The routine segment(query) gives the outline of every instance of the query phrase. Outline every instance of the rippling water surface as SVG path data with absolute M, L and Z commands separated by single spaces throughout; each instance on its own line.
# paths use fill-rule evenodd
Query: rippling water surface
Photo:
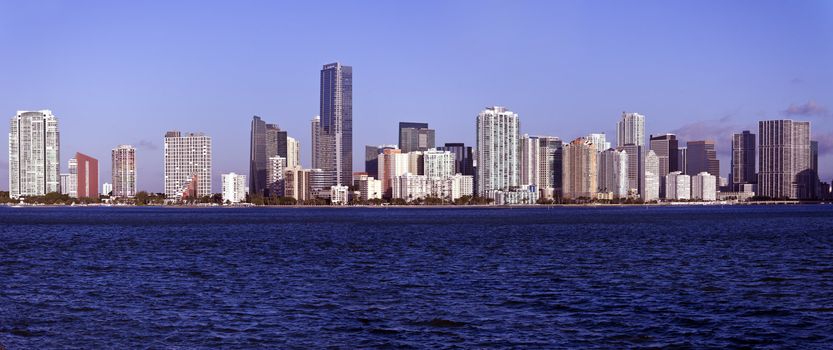
M 332 345 L 346 347 L 577 348 L 666 347 L 670 346 L 717 347 L 833 348 L 833 206 L 742 207 L 467 209 L 326 209 L 16 208 L 0 208 L 0 343 L 10 349 L 77 348 L 316 348 Z

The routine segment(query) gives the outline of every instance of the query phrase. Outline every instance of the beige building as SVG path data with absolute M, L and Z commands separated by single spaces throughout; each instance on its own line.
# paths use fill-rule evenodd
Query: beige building
M 597 153 L 595 145 L 587 139 L 582 137 L 574 140 L 563 147 L 563 198 L 596 198 L 598 186 L 597 183 Z

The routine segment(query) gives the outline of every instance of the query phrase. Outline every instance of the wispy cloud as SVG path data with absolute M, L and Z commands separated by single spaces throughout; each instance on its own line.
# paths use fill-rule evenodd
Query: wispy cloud
M 157 145 L 150 141 L 142 139 L 137 143 L 137 147 L 141 149 L 148 150 L 157 150 L 159 147 Z
M 816 103 L 815 101 L 811 100 L 805 103 L 796 105 L 797 104 L 792 104 L 786 109 L 782 111 L 782 115 L 789 117 L 794 116 L 824 117 L 831 117 L 831 112 L 825 107 Z
M 743 130 L 742 126 L 734 122 L 732 114 L 728 114 L 718 119 L 714 120 L 699 121 L 684 125 L 671 132 L 677 135 L 678 139 L 682 141 L 680 146 L 685 147 L 684 143 L 688 141 L 705 140 L 712 140 L 716 142 L 716 146 L 718 154 L 727 155 L 731 153 L 730 148 L 733 133 L 738 132 Z

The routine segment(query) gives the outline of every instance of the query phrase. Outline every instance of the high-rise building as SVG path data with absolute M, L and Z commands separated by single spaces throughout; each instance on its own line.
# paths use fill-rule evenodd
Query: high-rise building
M 284 196 L 293 198 L 299 201 L 305 201 L 313 198 L 311 186 L 311 169 L 303 169 L 299 167 L 294 168 L 287 168 L 284 173 Z
M 253 194 L 262 194 L 266 186 L 266 164 L 267 156 L 266 123 L 258 116 L 254 116 L 251 123 L 250 144 L 249 192 Z
M 614 149 L 608 149 L 598 153 L 598 179 L 597 181 L 600 193 L 607 193 L 612 194 L 614 198 L 626 198 L 628 195 L 628 156 L 626 150 L 618 151 Z
M 687 168 L 688 160 L 687 162 L 688 151 L 686 147 L 679 147 L 678 150 L 678 160 L 677 165 L 678 163 L 677 170 L 684 174 L 689 174 Z
M 57 119 L 48 109 L 39 111 L 17 111 L 16 115 L 11 118 L 9 137 L 9 196 L 14 199 L 31 196 L 41 196 L 51 192 L 60 192 L 60 139 Z
M 674 171 L 667 174 L 665 184 L 666 182 L 666 199 L 673 200 L 687 200 L 691 198 L 691 176 L 683 174 L 679 171 Z
M 113 196 L 124 198 L 131 198 L 135 196 L 137 192 L 136 149 L 130 145 L 120 145 L 111 150 L 112 179 L 113 183 Z
M 607 142 L 605 133 L 592 133 L 585 137 L 589 139 L 592 144 L 595 145 L 597 152 L 601 152 L 611 148 L 610 142 Z
M 279 156 L 273 156 L 268 159 L 267 166 L 266 195 L 271 196 L 284 196 L 284 177 L 285 169 L 299 167 L 297 166 L 291 167 L 287 165 L 287 159 Z
M 291 137 L 286 138 L 287 143 L 287 147 L 286 158 L 287 166 L 292 167 L 300 166 L 300 148 L 301 150 L 300 143 L 296 139 Z
M 578 138 L 563 147 L 563 198 L 580 198 L 595 199 L 598 187 L 597 153 L 596 148 L 587 138 Z
M 78 197 L 78 164 L 77 159 L 74 157 L 68 160 L 68 168 L 69 174 L 68 189 L 67 193 L 69 197 L 76 198 Z
M 758 191 L 760 196 L 774 198 L 807 199 L 811 198 L 811 177 L 810 122 L 787 120 L 768 120 L 759 122 L 758 145 L 759 158 Z
M 696 175 L 691 177 L 691 198 L 707 201 L 713 201 L 717 199 L 716 193 L 717 185 L 716 177 L 707 172 L 701 172 Z
M 561 196 L 562 179 L 563 155 L 562 149 L 563 143 L 560 138 L 553 136 L 539 136 L 539 158 L 540 162 L 538 167 L 539 173 L 539 180 L 538 189 L 545 192 L 550 192 L 556 196 Z
M 747 130 L 742 132 L 733 134 L 732 145 L 730 180 L 730 185 L 735 192 L 741 192 L 745 184 L 757 184 L 757 178 L 755 170 L 756 160 L 756 135 Z M 719 174 L 712 174 L 717 176 Z
M 77 181 L 77 198 L 99 198 L 98 167 L 98 160 L 83 153 L 77 152 L 75 156 L 77 164 L 77 173 L 76 177 Z
M 818 141 L 814 141 L 810 140 L 810 169 L 811 171 L 809 175 L 811 178 L 806 180 L 810 182 L 810 192 L 809 198 L 816 199 L 822 199 L 821 183 L 819 175 L 818 160 L 819 153 L 818 152 Z
M 327 177 L 329 186 L 347 184 L 351 181 L 352 166 L 352 67 L 343 65 L 339 63 L 325 64 L 320 72 L 320 113 L 319 150 L 317 166 L 321 168 Z
M 644 158 L 643 146 L 639 146 L 631 144 L 623 146 L 616 147 L 617 150 L 624 151 L 628 154 L 628 196 L 634 198 L 642 197 L 645 200 L 645 194 L 644 190 L 646 173 L 645 170 L 645 164 L 646 158 Z
M 183 200 L 210 195 L 212 186 L 212 157 L 211 138 L 201 133 L 182 133 L 178 131 L 170 131 L 165 134 L 164 147 L 164 161 L 165 193 L 167 198 L 171 200 Z
M 617 125 L 617 146 L 622 147 L 628 145 L 645 146 L 645 117 L 637 113 L 633 113 L 623 112 L 620 120 Z
M 221 175 L 222 189 L 222 198 L 223 202 L 238 203 L 242 202 L 246 200 L 247 188 L 248 188 L 247 183 L 246 175 L 237 174 L 233 172 Z
M 435 148 L 435 130 L 429 128 L 428 123 L 406 122 L 399 122 L 399 132 L 398 147 L 405 153 L 416 151 L 427 151 L 428 149 Z
M 105 183 L 102 184 L 102 188 L 101 195 L 109 196 L 113 191 L 113 184 L 105 182 Z
M 495 106 L 486 108 L 478 114 L 476 131 L 477 139 L 477 180 L 477 195 L 486 196 L 488 191 L 505 190 L 519 185 L 519 134 L 520 124 L 518 114 L 510 111 L 503 107 Z
M 367 145 L 365 148 L 365 171 L 369 176 L 374 178 L 379 179 L 378 167 L 378 163 L 379 155 L 383 153 L 384 150 L 389 149 L 397 149 L 397 145 L 387 145 L 371 146 Z
M 540 150 L 539 138 L 535 136 L 530 136 L 524 133 L 520 140 L 520 178 L 519 183 L 525 185 L 532 185 L 539 186 L 541 173 L 539 167 L 541 166 L 540 155 L 541 148 Z
M 382 187 L 382 182 L 372 177 L 367 177 L 358 181 L 358 186 L 361 199 L 365 201 L 375 199 L 381 199 L 383 194 Z
M 320 116 L 315 116 L 311 121 L 311 168 L 320 168 L 319 159 L 320 159 L 321 143 L 320 145 L 321 120 Z
M 408 158 L 408 172 L 415 175 L 425 175 L 424 168 L 424 156 L 423 152 L 419 151 L 413 151 L 411 152 L 405 153 Z
M 454 172 L 464 175 L 474 175 L 473 160 L 474 156 L 473 155 L 472 147 L 466 147 L 464 143 L 445 143 L 444 147 L 439 147 L 436 149 L 443 151 L 448 151 L 454 153 L 455 163 L 455 168 Z
M 716 146 L 714 141 L 708 140 L 702 141 L 687 141 L 687 170 L 692 174 L 698 174 L 702 172 L 707 172 L 715 176 L 720 176 L 720 171 L 719 160 L 717 159 Z
M 678 171 L 677 167 L 679 164 L 677 158 L 679 154 L 678 151 L 678 141 L 675 134 L 664 134 L 666 135 L 650 136 L 650 149 L 655 152 L 659 160 L 660 195 L 661 198 L 665 198 L 665 190 L 668 186 L 665 186 L 666 175 L 671 172 Z M 691 150 L 689 147 L 688 163 L 691 161 Z M 689 163 L 688 167 L 691 168 Z
M 644 188 L 643 201 L 648 202 L 659 200 L 659 190 L 660 186 L 659 173 L 659 159 L 654 151 L 652 150 L 647 153 L 645 158 L 644 183 Z
M 401 150 L 397 149 L 385 149 L 378 157 L 378 172 L 379 178 L 382 182 L 383 197 L 391 198 L 392 192 L 392 181 L 395 176 L 403 175 L 409 172 L 409 157 L 407 153 L 401 153 Z
M 434 149 L 423 152 L 424 167 L 423 167 L 425 176 L 430 179 L 437 178 L 449 177 L 455 174 L 455 162 L 454 153 L 447 151 L 441 151 Z
M 70 193 L 70 186 L 72 175 L 68 173 L 61 173 L 60 176 L 60 187 L 61 191 L 60 193 L 64 195 L 69 195 Z

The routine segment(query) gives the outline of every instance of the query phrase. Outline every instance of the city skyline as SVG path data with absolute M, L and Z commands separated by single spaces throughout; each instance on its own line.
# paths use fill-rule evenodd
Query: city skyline
M 355 67 L 352 171 L 363 171 L 363 146 L 396 143 L 398 123 L 413 120 L 429 123 L 436 132 L 436 145 L 458 142 L 475 145 L 474 113 L 488 105 L 503 105 L 522 116 L 521 134 L 557 136 L 564 140 L 604 131 L 608 141 L 615 141 L 617 114 L 629 110 L 646 116 L 645 135 L 675 133 L 680 141 L 715 140 L 723 178 L 729 176 L 732 133 L 757 130 L 757 120 L 789 119 L 812 122 L 812 139 L 819 142 L 819 169 L 822 182 L 833 178 L 833 125 L 829 114 L 833 101 L 829 61 L 833 60 L 830 19 L 821 15 L 832 5 L 822 2 L 799 3 L 713 4 L 725 14 L 693 14 L 680 26 L 669 22 L 682 11 L 702 9 L 703 4 L 685 3 L 649 11 L 667 16 L 601 40 L 600 34 L 610 34 L 618 19 L 594 31 L 583 27 L 622 11 L 637 23 L 646 4 L 615 4 L 595 15 L 589 5 L 572 3 L 519 5 L 484 3 L 482 10 L 456 3 L 440 7 L 384 4 L 364 15 L 344 4 L 325 11 L 328 17 L 343 9 L 362 18 L 378 17 L 404 40 L 381 53 L 361 37 L 381 39 L 371 25 L 343 29 L 354 36 L 335 48 L 311 50 L 295 57 L 275 57 L 275 51 L 265 50 L 265 58 L 254 58 L 250 68 L 240 68 L 240 58 L 220 53 L 217 57 L 195 60 L 197 54 L 238 48 L 232 39 L 244 38 L 256 43 L 276 42 L 295 50 L 308 47 L 297 43 L 316 34 L 310 31 L 292 36 L 279 31 L 225 28 L 229 30 L 212 49 L 193 45 L 183 52 L 159 60 L 130 48 L 118 38 L 135 38 L 139 49 L 171 46 L 174 40 L 138 30 L 160 4 L 107 6 L 84 4 L 2 4 L 2 41 L 6 46 L 37 51 L 55 46 L 65 59 L 2 57 L 0 63 L 15 87 L 3 86 L 0 106 L 9 118 L 18 110 L 52 110 L 61 123 L 61 146 L 64 156 L 80 151 L 100 160 L 99 169 L 110 169 L 109 151 L 118 143 L 136 146 L 138 190 L 162 192 L 162 137 L 167 130 L 201 131 L 213 138 L 215 148 L 212 192 L 219 192 L 220 173 L 246 173 L 250 119 L 259 114 L 300 139 L 302 165 L 310 167 L 309 119 L 319 114 L 319 71 L 322 64 L 336 61 Z M 487 29 L 473 34 L 454 22 L 471 23 L 480 11 L 506 10 L 509 16 L 537 18 L 535 11 L 560 13 L 576 31 L 563 31 L 558 24 L 521 24 L 505 33 Z M 264 8 L 285 7 L 303 19 L 314 12 L 302 5 L 247 4 L 222 15 L 235 18 L 252 15 Z M 438 28 L 416 37 L 407 30 L 414 22 L 392 14 L 404 8 L 436 20 Z M 479 48 L 498 41 L 517 51 L 538 53 L 538 59 L 510 60 L 488 52 L 475 55 Z M 583 65 L 577 62 L 587 55 L 626 49 L 614 41 L 624 35 L 639 52 Z M 780 33 L 763 29 L 766 16 L 781 12 L 806 19 Z M 683 37 L 677 56 L 656 45 L 668 38 L 654 33 L 663 24 Z M 176 39 L 188 34 L 202 41 L 217 33 L 211 29 L 204 33 L 186 25 L 159 24 Z M 35 13 L 55 20 L 65 36 L 47 28 L 30 29 L 19 20 Z M 532 48 L 532 38 L 553 33 L 551 49 Z M 137 16 L 123 22 L 101 19 L 103 15 L 136 10 Z M 8 190 L 8 158 L 0 159 L 0 189 Z M 409 42 L 437 52 L 406 57 Z M 169 5 L 164 17 L 187 12 L 189 3 Z M 202 15 L 216 19 L 225 6 L 209 4 Z M 736 28 L 739 22 L 748 25 L 723 37 L 711 37 L 727 27 Z M 471 68 L 494 67 L 487 73 L 461 72 L 464 61 Z M 635 57 L 664 60 L 665 66 L 639 62 Z M 407 64 L 411 73 L 398 79 L 392 74 Z M 443 55 L 452 45 L 469 55 Z M 715 28 L 692 28 L 697 21 L 711 24 Z M 548 64 L 553 74 L 530 69 Z M 61 173 L 67 172 L 65 156 L 60 162 Z M 99 174 L 101 182 L 110 181 L 107 172 Z M 592 64 L 608 63 L 610 67 L 596 69 Z M 96 131 L 98 137 L 88 138 L 86 130 Z M 496 78 L 508 84 L 485 84 Z M 199 77 L 210 67 L 218 72 Z M 448 40 L 431 44 L 450 32 Z M 223 83 L 230 78 L 240 81 L 232 85 Z M 752 6 L 762 13 L 747 13 Z

